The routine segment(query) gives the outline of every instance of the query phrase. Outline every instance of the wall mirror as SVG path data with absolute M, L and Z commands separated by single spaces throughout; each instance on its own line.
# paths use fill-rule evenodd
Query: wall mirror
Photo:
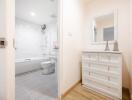
M 109 41 L 113 41 L 117 40 L 117 19 L 115 18 L 117 18 L 115 13 L 110 13 L 108 14 L 94 18 L 94 25 L 93 29 L 94 37 L 93 35 L 94 39 L 93 38 L 94 42 L 100 42 Z

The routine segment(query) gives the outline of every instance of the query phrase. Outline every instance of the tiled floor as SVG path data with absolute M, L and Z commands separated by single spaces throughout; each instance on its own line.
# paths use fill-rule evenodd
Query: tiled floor
M 57 90 L 57 75 L 55 73 L 50 75 L 42 75 L 42 70 L 40 70 L 35 72 L 34 72 L 18 76 L 16 76 L 16 100 L 55 100 L 55 99 L 57 96 L 58 91 Z

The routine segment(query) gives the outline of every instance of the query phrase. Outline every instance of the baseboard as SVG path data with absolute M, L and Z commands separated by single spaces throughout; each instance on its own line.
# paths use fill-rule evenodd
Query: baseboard
M 81 83 L 81 80 L 80 80 L 77 82 L 72 86 L 63 94 L 62 94 L 61 98 L 63 99 L 70 91 L 80 83 Z

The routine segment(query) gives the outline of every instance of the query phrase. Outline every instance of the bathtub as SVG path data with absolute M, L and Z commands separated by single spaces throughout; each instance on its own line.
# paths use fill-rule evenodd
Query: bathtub
M 44 61 L 48 61 L 50 59 L 41 57 L 39 58 L 32 58 L 18 59 L 16 61 L 16 66 L 15 67 L 16 75 L 22 74 L 26 72 L 35 71 L 33 70 L 41 69 L 41 67 L 40 63 Z

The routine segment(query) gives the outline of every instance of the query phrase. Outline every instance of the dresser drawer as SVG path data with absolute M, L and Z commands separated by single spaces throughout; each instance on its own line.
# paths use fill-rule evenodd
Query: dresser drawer
M 119 79 L 119 78 L 121 74 L 117 73 L 119 72 L 113 72 L 108 70 L 104 71 L 106 70 L 97 69 L 89 67 L 87 68 L 88 72 L 94 73 L 100 75 L 102 75 L 108 77 L 112 77 L 118 79 Z
M 108 76 L 95 72 L 94 72 L 90 70 L 85 68 L 85 69 L 82 70 L 82 76 L 84 77 L 88 77 L 86 78 L 90 77 L 93 77 L 104 80 L 108 80 Z
M 111 72 L 117 73 L 121 74 L 121 70 L 120 66 L 116 65 L 118 66 L 111 65 L 109 67 L 108 65 L 108 70 Z
M 122 61 L 122 58 L 120 54 L 111 54 L 110 61 L 110 63 L 121 66 L 122 62 L 121 64 Z
M 82 65 L 84 68 L 91 68 L 100 70 L 104 71 L 108 71 L 108 65 L 99 64 L 95 63 L 87 62 L 83 62 Z
M 121 66 L 122 58 L 120 54 L 112 54 L 100 53 L 99 56 L 99 62 L 101 63 L 105 63 L 110 64 L 117 65 Z
M 85 61 L 98 61 L 98 54 L 96 53 L 84 53 L 82 56 L 82 60 Z
M 110 61 L 111 54 L 104 53 L 100 53 L 99 56 L 99 62 L 104 63 L 109 63 Z
M 119 84 L 120 87 L 122 82 L 120 80 L 120 76 L 114 76 L 116 77 L 110 76 L 112 77 L 108 77 L 108 79 L 110 82 Z
M 103 92 L 103 94 L 111 95 L 112 96 L 117 97 L 121 97 L 121 90 L 117 88 L 118 89 L 114 88 L 100 84 L 95 81 L 89 80 L 90 79 L 86 79 L 83 81 L 83 85 L 91 89 L 96 91 Z
M 88 62 L 84 61 L 82 61 L 82 68 L 85 67 L 90 67 L 92 65 Z

